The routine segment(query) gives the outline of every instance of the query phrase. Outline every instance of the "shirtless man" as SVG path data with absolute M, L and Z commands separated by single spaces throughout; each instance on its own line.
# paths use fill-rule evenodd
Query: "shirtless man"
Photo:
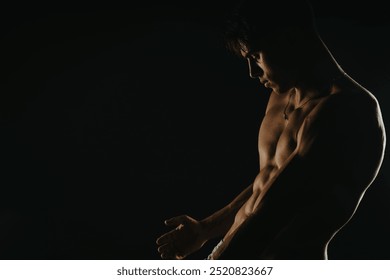
M 274 1 L 246 0 L 232 17 L 227 34 L 227 45 L 248 61 L 250 77 L 258 79 L 264 86 L 272 91 L 260 129 L 258 146 L 260 162 L 260 170 L 254 182 L 225 207 L 208 217 L 199 221 L 186 215 L 175 217 L 165 221 L 166 225 L 176 227 L 157 239 L 158 249 L 163 259 L 181 259 L 198 250 L 209 240 L 219 237 L 223 238 L 210 255 L 210 259 L 327 259 L 327 248 L 330 241 L 339 230 L 350 220 L 365 192 L 377 175 L 383 159 L 385 146 L 385 132 L 379 104 L 374 96 L 345 73 L 326 47 L 316 30 L 310 6 L 304 1 Z

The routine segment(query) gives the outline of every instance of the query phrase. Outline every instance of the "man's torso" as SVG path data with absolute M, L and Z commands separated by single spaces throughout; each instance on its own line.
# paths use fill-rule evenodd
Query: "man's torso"
M 303 131 L 302 127 L 306 120 L 310 118 L 315 118 L 321 114 L 321 104 L 326 103 L 328 98 L 332 95 L 337 94 L 344 94 L 340 88 L 334 87 L 328 94 L 318 98 L 314 98 L 302 106 L 295 109 L 290 103 L 292 98 L 294 98 L 294 93 L 290 94 L 279 95 L 272 93 L 268 104 L 266 114 L 260 127 L 258 144 L 260 161 L 260 171 L 253 183 L 253 194 L 238 212 L 233 225 L 226 236 L 233 233 L 253 212 L 261 201 L 264 195 L 264 190 L 278 173 L 286 165 L 297 149 L 304 148 L 301 140 Z M 321 250 L 325 251 L 326 241 L 325 244 L 318 244 L 317 251 L 313 254 L 318 254 L 316 258 L 321 257 Z M 354 94 L 359 95 L 365 95 L 365 92 L 357 90 Z M 285 118 L 284 113 L 287 113 L 287 119 Z M 303 175 L 306 170 L 302 170 Z M 309 246 L 313 247 L 313 243 Z

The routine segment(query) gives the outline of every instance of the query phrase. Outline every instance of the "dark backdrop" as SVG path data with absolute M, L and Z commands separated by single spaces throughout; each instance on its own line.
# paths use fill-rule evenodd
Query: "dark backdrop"
M 70 5 L 9 4 L 2 11 L 2 40 L 1 65 L 3 69 L 0 100 L 1 130 L 1 149 L 0 258 L 5 259 L 159 259 L 154 240 L 165 231 L 163 220 L 175 215 L 189 214 L 196 218 L 202 218 L 223 206 L 252 181 L 258 168 L 257 134 L 269 93 L 260 87 L 259 82 L 248 77 L 245 62 L 227 52 L 221 40 L 220 25 L 225 10 L 230 8 L 233 1 L 210 2 L 206 1 L 177 2 L 167 1 L 163 5 L 154 3 L 94 6 Z M 341 6 L 342 2 L 319 1 L 314 6 L 319 19 L 318 26 L 323 38 L 343 68 L 378 98 L 382 107 L 385 122 L 389 123 L 390 112 L 389 25 L 384 16 L 384 4 L 369 1 L 372 5 Z M 382 170 L 373 186 L 368 190 L 354 218 L 336 237 L 329 248 L 331 259 L 390 259 L 390 231 L 388 223 L 390 217 L 389 164 L 387 155 Z M 211 244 L 190 258 L 203 258 L 215 243 Z

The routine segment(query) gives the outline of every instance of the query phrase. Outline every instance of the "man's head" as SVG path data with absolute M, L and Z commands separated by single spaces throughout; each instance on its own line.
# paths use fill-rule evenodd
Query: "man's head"
M 316 31 L 312 9 L 309 3 L 304 0 L 293 0 L 289 1 L 273 0 L 266 1 L 262 0 L 243 0 L 229 18 L 225 34 L 227 46 L 230 50 L 244 57 L 248 60 L 251 78 L 259 78 L 262 83 L 278 92 L 282 92 L 293 86 L 296 76 L 300 71 L 299 66 L 304 63 L 299 63 L 298 56 L 301 60 L 304 43 L 310 38 L 314 38 L 318 36 Z
M 296 29 L 311 35 L 316 34 L 314 15 L 311 6 L 307 0 L 241 0 L 240 4 L 233 10 L 228 19 L 226 28 L 225 37 L 229 49 L 240 54 L 241 44 L 251 49 L 261 49 L 271 40 L 276 36 L 285 33 L 287 30 Z

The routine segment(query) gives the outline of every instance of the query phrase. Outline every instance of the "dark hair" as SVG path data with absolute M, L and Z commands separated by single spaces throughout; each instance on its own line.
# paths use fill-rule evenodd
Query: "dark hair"
M 282 32 L 288 28 L 294 27 L 311 34 L 317 34 L 313 10 L 309 2 L 305 0 L 244 0 L 227 16 L 226 26 L 224 34 L 226 45 L 229 50 L 239 54 L 243 45 L 256 49 L 260 48 L 276 34 Z

